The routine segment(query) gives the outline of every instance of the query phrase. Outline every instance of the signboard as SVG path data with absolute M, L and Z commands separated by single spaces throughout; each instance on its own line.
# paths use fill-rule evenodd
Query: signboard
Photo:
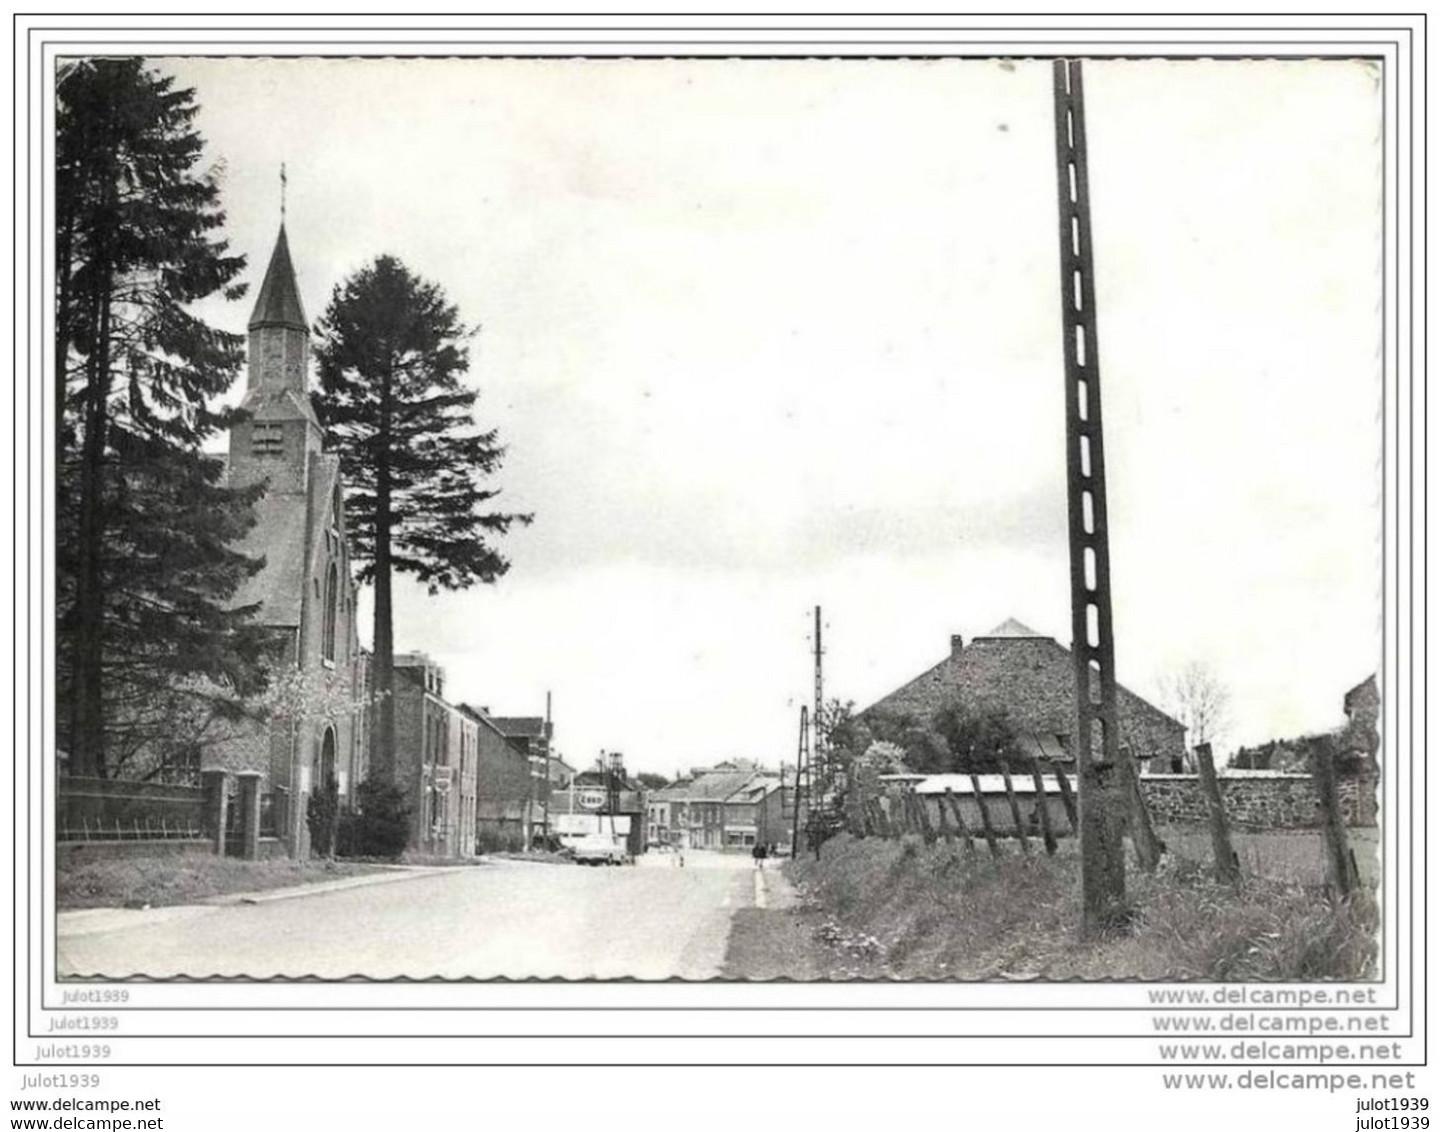
M 448 766 L 435 766 L 434 771 L 434 784 L 436 791 L 443 794 L 449 792 L 452 778 L 452 769 Z
M 599 833 L 610 833 L 612 828 L 616 836 L 628 836 L 630 829 L 630 817 L 624 814 L 613 818 L 592 813 L 580 813 L 578 814 L 558 814 L 553 817 L 552 824 L 555 831 L 561 838 L 577 837 Z
M 575 795 L 575 803 L 578 808 L 594 811 L 603 808 L 606 803 L 606 793 L 602 790 L 587 789 L 578 791 Z

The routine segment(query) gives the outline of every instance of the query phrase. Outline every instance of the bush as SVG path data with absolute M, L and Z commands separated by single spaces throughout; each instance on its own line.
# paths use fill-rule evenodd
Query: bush
M 524 850 L 523 835 L 519 829 L 508 829 L 487 823 L 478 826 L 476 836 L 476 850 L 480 853 L 518 852 Z
M 341 856 L 397 859 L 406 848 L 409 832 L 409 809 L 400 790 L 391 783 L 367 778 L 359 787 L 357 793 L 357 809 L 340 814 L 337 826 L 337 854 Z
M 339 810 L 338 782 L 332 775 L 321 789 L 310 796 L 307 803 L 307 825 L 309 830 L 312 850 L 315 856 L 330 857 L 336 852 L 336 839 Z

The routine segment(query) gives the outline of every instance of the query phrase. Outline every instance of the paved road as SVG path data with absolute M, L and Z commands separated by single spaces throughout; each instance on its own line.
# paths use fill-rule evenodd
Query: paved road
M 691 852 L 683 869 L 663 854 L 643 859 L 640 866 L 619 868 L 513 862 L 433 871 L 415 878 L 239 906 L 177 908 L 62 917 L 58 947 L 59 975 L 129 976 L 400 977 L 706 979 L 720 975 L 732 912 L 767 898 L 746 857 Z M 780 883 L 767 869 L 766 885 Z

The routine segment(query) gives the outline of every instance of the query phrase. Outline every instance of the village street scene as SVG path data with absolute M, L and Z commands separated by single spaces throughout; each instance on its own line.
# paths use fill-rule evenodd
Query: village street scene
M 55 150 L 55 635 L 52 785 L 56 974 L 64 979 L 1370 980 L 1378 977 L 1385 790 L 1376 342 L 1375 89 L 1363 65 L 970 60 L 876 66 L 837 61 L 80 59 L 58 68 Z

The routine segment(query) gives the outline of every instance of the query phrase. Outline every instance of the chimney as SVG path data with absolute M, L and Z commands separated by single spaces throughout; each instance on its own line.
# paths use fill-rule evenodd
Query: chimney
M 950 639 L 951 645 L 951 653 L 952 657 L 957 656 L 962 652 L 963 646 L 963 640 L 961 635 L 957 634 L 952 634 Z

